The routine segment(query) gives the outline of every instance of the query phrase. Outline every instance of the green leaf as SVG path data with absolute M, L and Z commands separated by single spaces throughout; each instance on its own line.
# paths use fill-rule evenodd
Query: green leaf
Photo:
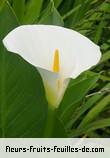
M 110 118 L 105 118 L 107 119 L 102 119 L 94 122 L 87 126 L 86 129 L 87 133 L 95 130 L 107 127 L 110 127 Z
M 68 23 L 65 25 L 70 25 L 68 26 L 73 27 L 74 26 L 75 27 L 77 23 L 78 23 L 82 20 L 83 20 L 86 13 L 90 8 L 91 2 L 91 0 L 87 0 L 83 1 L 84 0 L 77 0 L 79 1 L 76 0 L 74 4 L 72 9 L 68 11 L 67 15 L 63 17 L 65 18 L 70 17 L 68 18 L 66 23 Z
M 1 10 L 5 2 L 5 0 L 0 0 L 0 10 Z
M 105 15 L 104 13 L 103 17 L 102 17 L 100 22 L 96 29 L 94 40 L 94 41 L 97 45 L 101 39 L 101 34 L 102 36 L 103 29 L 105 25 Z
M 82 82 L 79 82 L 72 86 L 68 88 L 60 105 L 59 111 L 61 114 L 60 118 L 64 121 L 63 122 L 67 121 L 70 117 L 74 110 L 74 107 L 76 110 L 77 105 L 83 98 L 86 94 L 96 82 L 98 80 L 99 76 L 100 75 L 93 75 L 91 78 L 91 76 L 86 79 L 81 81 Z
M 51 0 L 47 7 L 42 14 L 38 22 L 40 24 L 47 24 L 56 25 L 63 26 L 64 24 L 62 18 L 54 6 L 53 0 L 52 2 Z
M 22 19 L 24 15 L 25 4 L 25 0 L 13 0 L 13 8 L 20 22 L 21 22 Z
M 63 15 L 63 18 L 64 20 L 70 16 L 80 8 L 81 8 L 81 4 L 79 4 L 79 5 L 73 8 Z
M 56 8 L 59 7 L 59 6 L 62 2 L 64 0 L 54 0 L 55 6 Z
M 67 136 L 66 130 L 65 129 L 62 123 L 58 118 L 57 116 L 55 119 L 55 122 L 53 130 L 53 137 L 56 138 L 66 138 Z
M 4 48 L 2 44 L 2 40 L 5 35 L 10 31 L 19 25 L 14 14 L 9 4 L 5 3 L 4 7 L 0 13 L 0 28 L 1 26 L 0 33 L 0 86 L 0 137 L 42 137 L 45 121 L 47 113 L 47 103 L 41 78 L 36 69 L 26 62 L 20 57 L 17 55 L 12 53 L 8 53 Z M 3 17 L 5 17 L 5 21 L 4 19 Z
M 73 2 L 73 0 L 68 0 L 70 1 L 64 0 L 62 4 L 59 9 L 60 9 L 60 11 L 61 15 L 62 15 L 69 11 L 72 6 Z
M 73 126 L 74 123 L 79 119 L 80 119 L 81 116 L 85 114 L 86 114 L 86 113 L 90 108 L 94 106 L 94 103 L 95 105 L 97 101 L 98 102 L 106 93 L 107 92 L 103 90 L 110 88 L 110 83 L 107 84 L 107 85 L 103 87 L 100 91 L 101 93 L 96 94 L 92 96 L 85 102 L 84 103 L 79 109 L 75 110 L 77 112 L 74 112 L 78 114 L 76 115 L 67 123 L 66 127 L 69 128 L 72 126 Z
M 110 11 L 110 6 L 109 2 L 107 3 L 108 2 L 103 2 L 100 6 L 100 10 L 106 12 L 106 11 Z
M 57 114 L 57 110 L 54 110 L 50 108 L 48 108 L 48 113 L 46 122 L 44 132 L 44 137 L 46 138 L 50 137 L 51 138 L 63 138 L 67 137 L 67 134 L 64 128 L 62 123 L 61 122 L 58 118 Z
M 101 101 L 98 101 L 100 102 L 96 104 L 88 113 L 84 118 L 80 124 L 78 128 L 81 128 L 85 126 L 98 116 L 110 102 L 110 95 L 105 96 Z
M 110 45 L 109 44 L 105 42 L 105 44 L 104 42 L 101 46 L 101 48 L 103 51 L 107 51 L 110 47 Z
M 110 51 L 108 51 L 102 55 L 102 60 L 101 58 L 100 64 L 104 63 L 105 62 L 110 59 Z
M 1 26 L 0 33 L 0 47 L 2 47 L 2 40 L 7 34 L 8 33 L 14 28 L 18 26 L 19 25 L 17 19 L 17 18 L 14 13 L 9 3 L 8 2 L 4 2 L 6 3 L 3 3 L 2 9 L 0 11 L 0 28 Z M 5 21 L 4 19 L 5 16 Z
M 26 12 L 24 18 L 23 19 L 23 23 L 26 24 L 31 24 L 35 22 L 38 18 L 40 16 L 41 8 L 42 10 L 43 1 L 45 0 L 29 0 L 27 6 Z
M 92 132 L 98 129 L 101 129 L 106 127 L 110 127 L 110 118 L 105 118 L 107 119 L 102 119 L 94 122 L 85 126 L 82 128 L 78 129 L 72 133 L 71 132 L 71 137 L 77 137 L 81 135 L 85 135 L 83 134 L 88 135 L 88 133 Z

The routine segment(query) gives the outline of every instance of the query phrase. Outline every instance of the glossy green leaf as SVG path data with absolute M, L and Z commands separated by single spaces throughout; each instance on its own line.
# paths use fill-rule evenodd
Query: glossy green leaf
M 19 21 L 21 22 L 22 19 L 24 15 L 25 7 L 25 0 L 13 0 L 13 8 L 15 12 L 17 17 L 18 17 Z
M 110 102 L 110 95 L 108 95 L 106 96 L 93 107 L 84 118 L 80 124 L 78 128 L 80 128 L 87 125 L 89 123 L 99 115 Z
M 72 133 L 71 132 L 71 137 L 77 137 L 81 135 L 85 135 L 83 134 L 88 135 L 89 132 L 92 132 L 98 129 L 102 129 L 106 127 L 110 127 L 110 118 L 105 118 L 107 119 L 102 119 L 94 122 L 88 125 L 84 126 L 84 127 L 77 130 Z
M 96 29 L 94 40 L 95 43 L 98 44 L 101 38 L 102 32 L 103 32 L 103 28 L 105 24 L 105 13 L 101 19 L 100 23 Z
M 64 0 L 54 0 L 55 6 L 56 8 L 59 7 L 59 6 L 62 2 Z
M 0 28 L 1 26 L 0 33 L 0 86 L 0 137 L 41 137 L 42 135 L 45 122 L 47 107 L 47 102 L 46 102 L 44 90 L 41 78 L 40 77 L 35 68 L 34 68 L 26 62 L 20 57 L 14 54 L 10 53 L 7 52 L 4 48 L 2 44 L 2 40 L 5 35 L 14 28 L 18 26 L 18 23 L 9 4 L 5 3 L 4 7 L 0 13 Z M 5 16 L 5 20 L 4 21 L 3 16 Z
M 1 10 L 5 2 L 5 0 L 0 0 L 0 10 Z
M 60 109 L 59 110 L 61 114 L 60 118 L 65 122 L 67 119 L 68 121 L 68 116 L 70 119 L 70 117 L 73 112 L 75 107 L 76 109 L 77 105 L 77 102 L 78 104 L 80 100 L 81 101 L 86 94 L 96 82 L 97 81 L 99 77 L 98 75 L 94 75 L 94 76 L 91 77 L 91 76 L 86 79 L 81 81 L 70 87 L 69 87 L 64 96 L 64 98 L 61 103 L 60 105 Z
M 50 108 L 48 108 L 48 114 L 47 119 L 45 124 L 44 135 L 45 138 L 51 137 L 52 139 L 52 137 L 57 138 L 63 138 L 67 137 L 67 134 L 65 129 L 64 128 L 63 124 L 62 123 L 58 118 L 57 114 L 57 110 L 54 110 Z
M 64 24 L 62 18 L 54 6 L 53 0 L 52 2 L 51 0 L 49 4 L 42 14 L 38 22 L 40 24 L 45 24 L 56 25 L 63 26 Z
M 110 51 L 106 51 L 108 52 L 104 53 L 100 62 L 100 64 L 105 62 L 110 59 Z
M 41 10 L 42 6 L 44 0 L 29 0 L 27 5 L 26 8 L 25 15 L 23 19 L 23 24 L 31 24 L 35 22 L 38 18 L 40 15 Z
M 80 119 L 81 116 L 87 114 L 85 113 L 95 105 L 93 104 L 96 104 L 106 93 L 106 91 L 109 87 L 110 89 L 110 83 L 109 83 L 105 86 L 99 91 L 101 93 L 97 93 L 92 96 L 91 95 L 85 103 L 84 101 L 84 103 L 79 109 L 75 110 L 75 114 L 76 113 L 78 114 L 76 115 L 69 121 L 68 122 L 66 126 L 67 128 L 71 128 L 74 123 L 79 119 Z
M 53 137 L 56 138 L 67 138 L 67 136 L 68 136 L 63 124 L 62 123 L 58 118 L 57 116 L 55 119 L 55 122 L 53 130 Z

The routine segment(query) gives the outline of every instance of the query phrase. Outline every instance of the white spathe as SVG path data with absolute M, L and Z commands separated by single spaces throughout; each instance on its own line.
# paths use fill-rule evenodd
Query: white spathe
M 63 96 L 69 82 L 70 78 L 75 78 L 81 73 L 86 70 L 87 70 L 98 63 L 101 57 L 101 54 L 99 46 L 98 46 L 91 41 L 87 38 L 79 33 L 70 29 L 65 28 L 57 26 L 47 25 L 24 25 L 19 27 L 18 27 L 9 33 L 3 40 L 3 42 L 8 51 L 12 52 L 17 53 L 20 55 L 27 61 L 31 64 L 35 66 L 41 75 L 41 76 L 43 80 L 47 98 L 48 102 L 55 108 L 58 107 L 59 104 Z M 53 67 L 53 59 L 56 48 L 57 49 L 59 50 L 60 62 L 60 71 L 57 73 L 53 72 L 52 65 Z

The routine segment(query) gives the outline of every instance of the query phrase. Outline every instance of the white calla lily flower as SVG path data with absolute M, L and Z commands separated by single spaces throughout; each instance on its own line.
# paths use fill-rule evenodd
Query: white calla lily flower
M 3 42 L 8 51 L 12 52 L 17 53 L 21 56 L 27 61 L 31 64 L 36 67 L 42 77 L 46 93 L 47 101 L 48 99 L 49 104 L 55 108 L 57 108 L 62 99 L 62 98 L 67 87 L 69 82 L 70 78 L 75 78 L 84 71 L 87 70 L 98 63 L 101 57 L 101 53 L 99 47 L 87 38 L 79 33 L 75 31 L 61 27 L 57 26 L 47 25 L 24 25 L 17 28 L 12 31 L 4 38 Z

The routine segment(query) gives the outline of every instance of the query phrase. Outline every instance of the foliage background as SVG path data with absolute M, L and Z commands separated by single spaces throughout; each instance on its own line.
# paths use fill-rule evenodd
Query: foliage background
M 97 44 L 100 45 L 102 53 L 102 58 L 99 64 L 91 70 L 86 72 L 82 74 L 76 79 L 72 80 L 59 107 L 56 112 L 57 117 L 56 124 L 52 137 L 110 137 L 110 65 L 110 0 L 7 0 L 0 0 L 0 137 L 43 137 L 43 133 L 45 121 L 47 116 L 47 102 L 45 98 L 45 94 L 41 78 L 39 74 L 36 69 L 25 61 L 18 55 L 7 52 L 3 46 L 2 41 L 3 37 L 10 31 L 16 27 L 20 25 L 27 24 L 47 24 L 63 26 L 69 28 L 73 29 L 88 37 Z

